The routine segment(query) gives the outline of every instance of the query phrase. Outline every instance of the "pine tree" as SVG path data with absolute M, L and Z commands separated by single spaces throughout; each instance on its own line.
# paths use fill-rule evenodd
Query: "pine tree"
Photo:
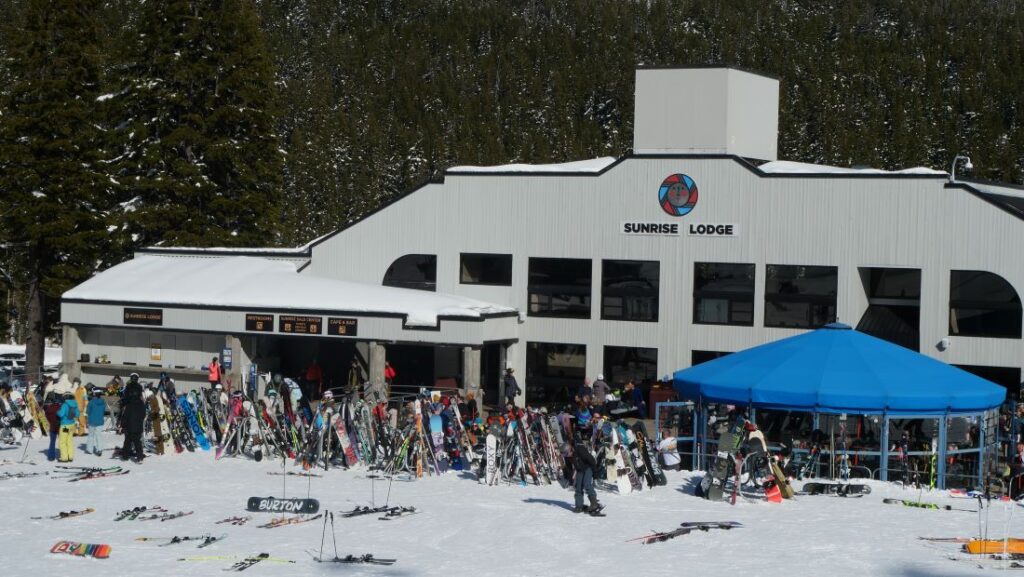
M 105 217 L 113 198 L 112 187 L 105 172 L 100 92 L 102 79 L 102 38 L 96 17 L 99 0 L 30 0 L 25 8 L 23 22 L 8 38 L 8 72 L 12 81 L 4 97 L 0 127 L 0 194 L 5 200 L 5 240 L 15 246 L 17 280 L 28 294 L 27 375 L 34 378 L 42 362 L 45 336 L 52 334 L 58 318 L 59 295 L 90 277 L 103 262 L 107 235 Z
M 120 97 L 123 114 L 120 132 L 124 156 L 118 170 L 126 187 L 125 217 L 131 245 L 272 245 L 278 221 L 281 156 L 275 132 L 275 109 L 273 69 L 267 56 L 255 11 L 249 0 L 211 2 L 171 0 L 144 4 L 123 73 L 125 93 Z

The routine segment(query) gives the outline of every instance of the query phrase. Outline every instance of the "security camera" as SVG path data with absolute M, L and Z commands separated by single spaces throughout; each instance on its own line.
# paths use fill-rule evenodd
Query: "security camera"
M 944 351 L 948 349 L 950 345 L 950 341 L 948 337 L 942 339 L 937 343 L 936 348 L 940 351 Z

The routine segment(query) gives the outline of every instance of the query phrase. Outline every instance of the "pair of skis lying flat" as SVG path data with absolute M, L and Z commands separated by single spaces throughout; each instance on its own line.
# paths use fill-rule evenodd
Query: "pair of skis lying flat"
M 743 527 L 741 523 L 733 521 L 725 521 L 721 522 L 685 522 L 681 524 L 679 528 L 671 531 L 661 532 L 654 532 L 648 535 L 643 536 L 627 540 L 627 542 L 637 541 L 641 541 L 645 544 L 649 544 L 663 542 L 681 535 L 685 535 L 695 531 L 708 531 L 715 529 L 729 530 L 733 528 Z

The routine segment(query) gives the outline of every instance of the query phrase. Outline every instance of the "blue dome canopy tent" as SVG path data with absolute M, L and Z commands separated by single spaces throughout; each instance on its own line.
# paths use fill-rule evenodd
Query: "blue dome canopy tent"
M 946 453 L 945 433 L 947 416 L 980 416 L 999 407 L 1005 399 L 1006 391 L 1003 387 L 930 357 L 852 329 L 847 324 L 833 323 L 822 328 L 727 355 L 674 373 L 674 387 L 681 397 L 707 403 L 727 403 L 758 409 L 810 412 L 816 414 L 871 414 L 884 415 L 886 424 L 881 445 L 881 478 L 885 479 L 888 456 L 888 425 L 890 417 L 939 418 L 940 478 Z M 979 476 L 982 468 L 979 454 Z

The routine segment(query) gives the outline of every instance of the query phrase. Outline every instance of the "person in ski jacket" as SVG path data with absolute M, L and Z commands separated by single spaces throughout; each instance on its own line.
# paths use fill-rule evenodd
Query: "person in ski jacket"
M 58 443 L 60 462 L 72 462 L 74 455 L 74 435 L 80 413 L 78 408 L 78 404 L 73 395 L 68 394 L 64 396 L 64 400 L 57 413 L 60 425 Z
M 594 392 L 591 386 L 589 379 L 585 378 L 583 383 L 577 391 L 575 397 L 575 401 L 579 402 L 588 397 L 592 399 Z
M 593 483 L 593 470 L 597 465 L 596 459 L 583 438 L 589 437 L 589 430 L 582 428 L 576 431 L 574 435 L 573 462 L 575 473 L 574 485 L 575 489 L 575 513 L 595 513 L 600 510 L 601 506 L 597 499 Z M 590 502 L 589 508 L 585 508 L 583 498 L 585 492 Z
M 88 431 L 88 435 L 86 445 L 86 451 L 94 454 L 98 456 L 102 453 L 102 444 L 100 438 L 100 433 L 105 421 L 105 415 L 107 411 L 107 405 L 102 396 L 102 389 L 95 388 L 86 410 Z
M 389 385 L 393 384 L 393 382 L 397 375 L 396 371 L 387 360 L 385 363 L 384 375 L 386 383 Z
M 593 393 L 594 404 L 595 410 L 603 414 L 605 411 L 606 398 L 611 389 L 611 388 L 604 379 L 604 375 L 599 373 L 591 388 Z
M 47 457 L 49 461 L 53 461 L 57 459 L 56 450 L 56 446 L 59 433 L 59 419 L 57 414 L 61 407 L 61 403 L 57 394 L 51 391 L 46 397 L 43 404 L 43 409 L 47 422 L 50 441 L 47 453 Z
M 121 420 L 119 424 L 119 429 L 125 437 L 120 456 L 122 460 L 132 459 L 136 463 L 141 462 L 144 457 L 142 438 L 144 430 L 144 421 L 147 413 L 145 404 L 140 396 L 127 399 L 121 414 Z
M 323 385 L 323 372 L 315 357 L 306 368 L 304 372 L 305 396 L 313 398 L 315 394 L 322 395 Z
M 213 357 L 208 366 L 208 381 L 211 388 L 215 385 L 221 383 L 221 367 L 217 357 Z
M 515 405 L 515 399 L 521 392 L 521 390 L 514 375 L 514 367 L 507 367 L 504 379 L 504 394 L 507 405 Z
M 136 373 L 132 373 L 129 377 L 128 381 L 125 385 L 124 391 L 122 395 L 125 401 L 132 399 L 137 399 L 141 400 L 143 395 L 143 388 L 139 380 L 139 375 Z

